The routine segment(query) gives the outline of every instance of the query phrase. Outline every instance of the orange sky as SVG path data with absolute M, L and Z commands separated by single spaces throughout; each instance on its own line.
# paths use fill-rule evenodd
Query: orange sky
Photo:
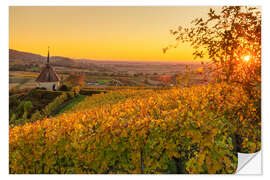
M 161 49 L 174 41 L 169 33 L 170 29 L 179 27 L 177 25 L 188 25 L 193 18 L 200 17 L 205 17 L 210 7 L 114 7 L 26 7 L 18 7 L 10 7 L 10 18 L 9 20 L 10 32 L 9 36 L 10 40 L 9 48 L 43 55 L 47 56 L 47 47 L 50 46 L 51 56 L 62 56 L 74 58 L 84 58 L 100 60 L 144 60 L 167 61 L 184 61 L 192 59 L 192 49 L 187 45 L 180 45 L 179 48 L 170 50 L 164 55 Z

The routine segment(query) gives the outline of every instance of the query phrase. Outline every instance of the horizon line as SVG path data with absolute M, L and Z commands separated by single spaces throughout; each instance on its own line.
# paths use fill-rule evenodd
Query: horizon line
M 81 58 L 75 58 L 69 57 L 59 55 L 49 56 L 51 57 L 59 57 L 71 59 L 76 61 L 77 60 L 98 61 L 102 62 L 106 61 L 115 62 L 147 62 L 166 63 L 190 63 L 197 64 L 202 62 L 203 61 L 205 62 L 206 60 L 193 60 L 195 59 L 187 60 L 155 60 L 125 60 L 117 59 L 119 60 L 111 59 L 97 59 Z M 31 52 L 15 49 L 9 48 L 9 50 L 12 50 L 21 52 L 25 53 L 29 53 L 41 56 L 45 58 L 47 57 L 43 55 L 37 53 Z

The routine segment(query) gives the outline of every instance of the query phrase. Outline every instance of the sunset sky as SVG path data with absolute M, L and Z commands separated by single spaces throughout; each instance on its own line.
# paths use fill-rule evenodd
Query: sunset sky
M 192 59 L 192 48 L 185 44 L 180 45 L 179 48 L 170 50 L 164 55 L 161 49 L 171 43 L 175 42 L 169 34 L 169 29 L 176 28 L 180 25 L 184 26 L 190 24 L 191 20 L 197 17 L 206 17 L 210 7 L 114 7 L 21 7 L 17 7 L 10 7 L 10 16 L 9 23 L 10 29 L 9 34 L 10 42 L 9 47 L 12 49 L 40 54 L 46 56 L 47 52 L 47 47 L 50 46 L 51 56 L 63 56 L 73 58 L 83 58 L 101 60 L 143 60 L 166 61 L 184 61 Z

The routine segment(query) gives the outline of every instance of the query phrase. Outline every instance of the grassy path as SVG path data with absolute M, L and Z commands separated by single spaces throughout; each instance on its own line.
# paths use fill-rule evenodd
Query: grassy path
M 61 107 L 54 115 L 55 116 L 59 115 L 70 109 L 75 105 L 84 100 L 86 96 L 84 95 L 80 95 L 68 101 L 64 104 L 65 105 Z

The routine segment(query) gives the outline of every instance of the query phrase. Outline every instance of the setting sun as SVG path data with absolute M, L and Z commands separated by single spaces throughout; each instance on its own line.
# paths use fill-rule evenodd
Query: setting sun
M 249 61 L 250 60 L 250 56 L 245 56 L 244 59 L 245 61 Z

